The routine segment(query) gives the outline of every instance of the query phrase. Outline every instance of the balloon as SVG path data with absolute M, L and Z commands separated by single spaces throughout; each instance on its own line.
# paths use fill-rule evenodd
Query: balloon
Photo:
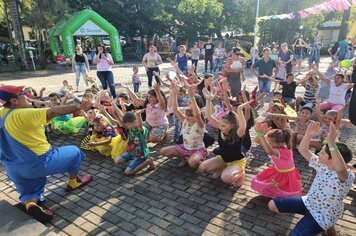
M 340 63 L 340 67 L 344 68 L 348 68 L 351 67 L 352 63 L 352 61 L 350 60 L 342 60 Z

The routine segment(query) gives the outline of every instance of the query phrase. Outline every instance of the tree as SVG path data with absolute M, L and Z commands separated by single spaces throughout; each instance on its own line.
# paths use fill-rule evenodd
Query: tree
M 177 6 L 177 11 L 176 18 L 174 26 L 179 36 L 185 39 L 192 40 L 196 40 L 197 37 L 206 36 L 210 36 L 217 32 L 219 33 L 223 27 L 221 20 L 223 8 L 223 4 L 215 0 L 181 0 Z
M 9 14 L 10 15 L 12 19 L 12 23 L 15 36 L 15 42 L 17 46 L 20 59 L 23 67 L 26 68 L 28 67 L 27 64 L 25 47 L 22 29 L 22 25 L 20 20 L 18 7 L 17 0 L 8 0 L 8 4 Z
M 346 38 L 348 27 L 348 23 L 350 18 L 351 12 L 351 6 L 350 8 L 344 11 L 343 13 L 341 25 L 340 32 L 339 34 L 338 41 L 340 41 Z
M 28 26 L 33 29 L 34 36 L 37 42 L 37 48 L 40 59 L 39 63 L 43 67 L 45 67 L 47 63 L 49 54 L 48 56 L 45 50 L 47 47 L 45 41 L 43 37 L 43 33 L 54 26 L 56 23 L 68 17 L 69 9 L 66 1 L 62 0 L 31 0 L 31 5 L 26 7 L 27 8 L 24 12 L 24 20 Z

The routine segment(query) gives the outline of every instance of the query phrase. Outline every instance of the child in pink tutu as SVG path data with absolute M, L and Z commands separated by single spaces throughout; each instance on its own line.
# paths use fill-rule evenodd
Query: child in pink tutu
M 292 148 L 292 135 L 288 130 L 284 131 L 277 129 L 269 130 L 267 123 L 255 123 L 256 136 L 260 139 L 260 142 L 273 162 L 274 166 L 269 167 L 256 175 L 252 180 L 251 184 L 251 188 L 258 192 L 262 195 L 270 198 L 292 196 L 301 196 L 302 192 L 301 187 L 301 182 L 299 172 L 294 164 Z

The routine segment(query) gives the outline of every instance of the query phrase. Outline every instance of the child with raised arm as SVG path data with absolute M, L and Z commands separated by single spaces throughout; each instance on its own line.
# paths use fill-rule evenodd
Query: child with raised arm
M 125 113 L 122 119 L 123 125 L 127 130 L 127 138 L 128 142 L 127 147 L 127 152 L 115 158 L 114 160 L 116 164 L 121 164 L 125 162 L 131 161 L 125 170 L 124 175 L 133 175 L 147 166 L 149 166 L 149 170 L 155 169 L 155 166 L 152 158 L 149 157 L 150 151 L 147 145 L 148 130 L 143 124 L 142 120 L 141 115 L 142 110 L 134 112 L 129 112 Z
M 220 155 L 204 161 L 199 167 L 198 172 L 202 173 L 207 172 L 213 174 L 212 178 L 218 178 L 221 176 L 223 182 L 231 184 L 235 187 L 240 187 L 244 183 L 246 160 L 242 152 L 243 138 L 246 128 L 246 121 L 243 113 L 243 109 L 249 106 L 249 102 L 244 103 L 238 107 L 236 113 L 232 111 L 222 117 L 219 122 L 212 114 L 211 105 L 212 96 L 205 87 L 203 91 L 207 100 L 206 111 L 206 115 L 211 124 L 219 129 L 218 138 L 218 142 L 220 149 Z
M 316 97 L 318 93 L 319 89 L 319 85 L 317 79 L 317 75 L 313 72 L 315 71 L 310 71 L 304 78 L 301 82 L 300 80 L 300 84 L 305 87 L 305 91 L 303 97 L 297 97 L 296 102 L 296 111 L 299 111 L 299 107 L 302 106 L 304 106 L 309 103 L 313 105 L 314 108 L 316 101 Z
M 267 78 L 276 83 L 279 83 L 279 85 L 282 85 L 282 97 L 285 102 L 294 109 L 295 107 L 296 102 L 295 93 L 296 89 L 299 84 L 303 83 L 308 79 L 306 78 L 305 78 L 300 81 L 295 81 L 294 75 L 292 74 L 288 74 L 286 75 L 286 79 L 285 81 L 281 81 L 268 77 Z
M 254 127 L 256 131 L 256 135 L 259 139 L 261 144 L 267 153 L 274 165 L 260 172 L 252 179 L 251 188 L 264 196 L 272 198 L 286 196 L 301 196 L 302 192 L 301 185 L 301 181 L 298 169 L 295 167 L 294 163 L 292 147 L 292 134 L 290 130 L 283 131 L 279 129 L 269 129 L 267 123 L 256 123 Z
M 187 162 L 191 168 L 197 169 L 201 163 L 201 162 L 205 160 L 208 154 L 203 141 L 205 129 L 205 123 L 204 118 L 201 113 L 195 99 L 193 90 L 192 86 L 188 88 L 188 91 L 190 103 L 190 108 L 186 109 L 184 113 L 178 109 L 177 100 L 178 86 L 171 82 L 171 91 L 170 96 L 172 96 L 172 101 L 172 106 L 174 113 L 178 119 L 182 122 L 181 132 L 183 136 L 183 144 L 179 144 L 162 148 L 160 152 L 162 156 L 166 156 L 171 158 L 176 157 L 180 158 L 180 162 L 178 166 L 183 167 Z
M 167 102 L 165 95 L 160 89 L 160 84 L 156 83 L 153 87 L 155 88 L 148 91 L 148 95 L 146 99 L 142 99 L 138 98 L 136 94 L 126 85 L 120 85 L 126 89 L 131 99 L 135 105 L 144 107 L 146 114 L 146 120 L 144 124 L 148 131 L 148 142 L 157 143 L 163 141 L 167 136 L 167 132 L 169 124 L 168 120 L 166 116 Z
M 343 200 L 348 193 L 355 179 L 355 177 L 351 170 L 348 169 L 346 165 L 352 158 L 352 152 L 346 144 L 336 142 L 337 134 L 337 130 L 334 124 L 330 124 L 329 131 L 327 137 L 327 143 L 317 155 L 312 153 L 309 149 L 310 142 L 313 137 L 319 134 L 320 130 L 320 122 L 310 123 L 307 129 L 306 133 L 298 149 L 302 156 L 309 162 L 309 166 L 316 170 L 316 175 L 307 195 L 300 197 L 284 197 L 271 200 L 268 204 L 270 210 L 277 213 L 296 213 L 304 215 L 293 230 L 291 235 L 315 235 L 324 231 L 328 231 L 328 235 L 336 235 L 336 231 L 334 227 L 338 219 L 342 216 L 344 208 Z
M 270 113 L 269 115 L 271 118 L 276 117 L 287 119 L 290 121 L 295 121 L 296 126 L 294 131 L 293 132 L 293 147 L 300 143 L 304 135 L 308 125 L 313 122 L 314 122 L 311 118 L 311 117 L 313 110 L 311 107 L 306 105 L 307 106 L 302 107 L 300 111 L 299 110 L 298 115 L 297 117 L 285 115 L 286 114 L 280 114 Z
M 318 71 L 316 71 L 319 77 L 319 79 L 326 83 L 330 85 L 329 96 L 329 98 L 324 102 L 320 104 L 320 109 L 321 111 L 332 110 L 336 110 L 338 111 L 344 108 L 346 103 L 345 98 L 346 93 L 349 89 L 353 88 L 354 83 L 345 83 L 344 80 L 344 75 L 342 74 L 337 74 L 335 75 L 333 80 L 330 80 L 326 78 Z
M 316 107 L 315 109 L 317 118 L 320 123 L 320 128 L 318 136 L 310 142 L 311 146 L 312 147 L 316 149 L 317 151 L 322 149 L 324 140 L 327 136 L 328 131 L 331 123 L 335 125 L 335 126 L 338 131 L 340 127 L 342 122 L 343 112 L 343 108 L 338 111 L 336 110 L 328 110 L 323 116 L 320 109 L 320 101 L 319 97 L 316 101 Z

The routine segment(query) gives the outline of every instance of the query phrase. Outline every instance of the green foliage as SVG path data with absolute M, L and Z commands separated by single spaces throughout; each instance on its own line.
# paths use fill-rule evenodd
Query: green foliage
M 253 32 L 255 21 L 257 0 L 104 0 L 24 0 L 18 0 L 22 23 L 38 30 L 50 28 L 61 19 L 66 18 L 68 14 L 88 8 L 97 12 L 120 30 L 123 35 L 135 36 L 138 30 L 140 35 L 147 35 L 151 37 L 156 33 L 161 36 L 169 34 L 182 39 L 194 40 L 198 37 L 203 38 L 214 34 L 221 35 L 222 30 L 227 29 L 236 31 L 240 29 L 245 33 Z M 292 43 L 297 32 L 311 38 L 317 31 L 317 26 L 325 20 L 341 20 L 342 12 L 335 12 L 331 13 L 325 13 L 302 20 L 269 20 L 260 24 L 261 40 L 268 42 L 279 42 L 285 41 Z M 260 0 L 260 9 L 259 16 L 262 16 L 295 12 L 325 1 L 326 0 Z M 0 29 L 6 29 L 6 24 L 4 20 L 4 4 L 6 0 L 0 0 Z M 355 22 L 356 14 L 354 10 L 351 15 L 351 22 Z M 303 30 L 299 29 L 302 24 Z

